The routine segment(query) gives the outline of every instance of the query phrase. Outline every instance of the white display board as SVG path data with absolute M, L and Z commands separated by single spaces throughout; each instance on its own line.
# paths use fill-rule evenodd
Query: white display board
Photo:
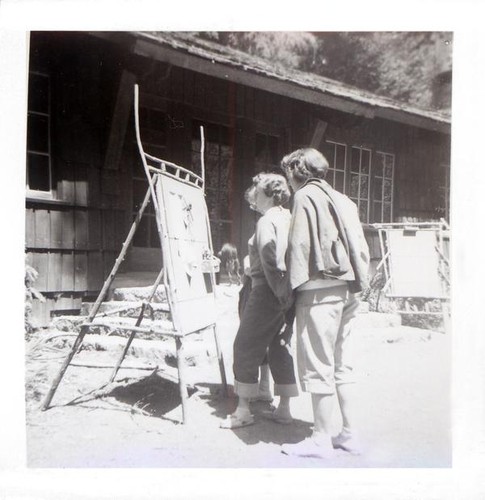
M 387 229 L 387 243 L 390 254 L 389 259 L 389 266 L 391 281 L 390 296 L 407 297 L 446 298 L 443 287 L 443 281 L 439 273 L 439 255 L 436 249 L 437 241 L 436 231 L 432 229 L 422 229 L 415 231 L 410 231 L 403 229 Z
M 155 186 L 157 199 L 160 206 L 163 260 L 167 271 L 173 309 L 173 319 L 177 330 L 184 334 L 199 330 L 215 323 L 216 315 L 214 284 L 207 264 L 211 262 L 211 251 L 210 230 L 204 194 L 201 188 L 173 177 L 157 173 L 158 178 Z

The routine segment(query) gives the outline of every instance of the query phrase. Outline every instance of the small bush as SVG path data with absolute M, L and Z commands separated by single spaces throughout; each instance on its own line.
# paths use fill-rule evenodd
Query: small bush
M 26 263 L 25 268 L 25 307 L 24 318 L 25 332 L 26 338 L 34 332 L 35 328 L 33 325 L 31 320 L 32 316 L 32 306 L 34 298 L 39 300 L 45 303 L 45 299 L 43 296 L 34 286 L 34 284 L 38 277 L 38 273 L 33 267 Z

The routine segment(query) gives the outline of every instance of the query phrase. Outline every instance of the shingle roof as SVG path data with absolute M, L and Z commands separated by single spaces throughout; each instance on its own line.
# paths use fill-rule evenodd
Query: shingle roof
M 290 68 L 286 68 L 259 57 L 213 42 L 200 38 L 189 33 L 179 32 L 133 32 L 133 35 L 140 39 L 169 47 L 183 53 L 246 72 L 282 82 L 286 82 L 310 90 L 338 98 L 348 100 L 367 107 L 377 109 L 385 109 L 390 111 L 427 119 L 445 126 L 451 124 L 451 117 L 447 112 L 424 110 L 390 98 L 385 97 L 318 75 Z

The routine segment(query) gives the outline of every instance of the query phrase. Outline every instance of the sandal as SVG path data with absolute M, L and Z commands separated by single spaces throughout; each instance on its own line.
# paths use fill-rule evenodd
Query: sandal
M 292 417 L 284 417 L 277 414 L 276 411 L 272 411 L 274 412 L 265 412 L 263 413 L 263 417 L 281 425 L 288 425 L 292 423 L 294 421 Z
M 233 429 L 245 427 L 254 424 L 254 416 L 250 414 L 246 416 L 236 415 L 238 414 L 233 414 L 226 417 L 226 419 L 221 422 L 220 427 L 226 429 Z

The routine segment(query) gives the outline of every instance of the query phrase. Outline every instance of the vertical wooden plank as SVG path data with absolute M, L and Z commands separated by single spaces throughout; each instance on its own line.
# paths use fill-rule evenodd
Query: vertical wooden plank
M 184 97 L 183 93 L 184 87 L 184 69 L 174 66 L 172 69 L 170 76 L 170 97 L 175 101 L 182 102 Z
M 48 210 L 42 209 L 35 209 L 35 239 L 34 246 L 37 248 L 50 248 L 50 218 Z
M 50 230 L 51 234 L 50 241 L 50 247 L 55 249 L 62 248 L 63 244 L 62 228 L 63 220 L 62 216 L 62 212 L 57 209 L 52 208 L 50 212 Z
M 109 210 L 102 210 L 102 218 L 103 240 L 103 248 L 106 250 L 111 250 L 114 248 L 115 244 L 114 240 L 115 236 L 114 226 L 115 222 L 113 214 L 113 211 Z
M 75 167 L 75 187 L 74 185 L 75 193 L 75 201 L 76 205 L 82 206 L 86 206 L 88 202 L 88 182 L 87 169 L 86 165 L 82 164 L 77 164 Z
M 62 226 L 62 248 L 67 249 L 73 249 L 75 240 L 74 219 L 74 215 L 72 210 L 65 210 L 61 212 Z
M 47 290 L 51 292 L 56 292 L 62 290 L 62 257 L 61 253 L 57 252 L 49 252 L 48 257 L 48 271 L 49 269 L 47 280 Z
M 25 239 L 25 244 L 27 248 L 32 248 L 35 244 L 35 216 L 34 209 L 30 208 L 26 208 L 26 216 Z
M 75 202 L 75 174 L 73 165 L 69 162 L 65 162 L 60 165 L 60 179 L 58 182 L 58 193 L 59 199 L 73 203 Z
M 254 118 L 254 91 L 253 89 L 249 87 L 245 87 L 245 117 L 250 119 Z
M 184 102 L 187 104 L 193 104 L 194 100 L 194 73 L 191 71 L 186 70 L 184 74 Z
M 75 239 L 75 246 L 76 250 L 86 250 L 88 246 L 88 227 L 87 210 L 74 210 L 74 217 Z
M 100 200 L 100 171 L 95 168 L 88 168 L 87 174 L 88 190 L 88 206 L 95 207 L 99 206 Z
M 40 292 L 44 292 L 48 290 L 48 283 L 47 279 L 49 271 L 49 263 L 48 254 L 46 253 L 36 252 L 38 253 L 33 254 L 34 269 L 39 273 L 36 281 L 34 285 Z
M 73 252 L 67 252 L 62 255 L 62 266 L 61 285 L 62 291 L 70 291 L 74 290 L 74 256 Z
M 118 170 L 128 121 L 133 101 L 133 90 L 136 79 L 135 75 L 124 69 L 121 77 L 115 105 L 111 122 L 111 126 L 105 158 L 104 165 L 104 169 Z
M 98 291 L 101 289 L 104 282 L 103 263 L 102 256 L 101 252 L 95 251 L 89 251 L 88 254 L 88 261 L 87 284 L 87 290 L 91 292 Z
M 76 252 L 74 255 L 74 290 L 77 291 L 83 292 L 87 291 L 87 252 Z
M 102 248 L 101 225 L 101 215 L 99 209 L 91 209 L 87 211 L 88 237 L 88 248 L 91 250 L 99 250 Z

